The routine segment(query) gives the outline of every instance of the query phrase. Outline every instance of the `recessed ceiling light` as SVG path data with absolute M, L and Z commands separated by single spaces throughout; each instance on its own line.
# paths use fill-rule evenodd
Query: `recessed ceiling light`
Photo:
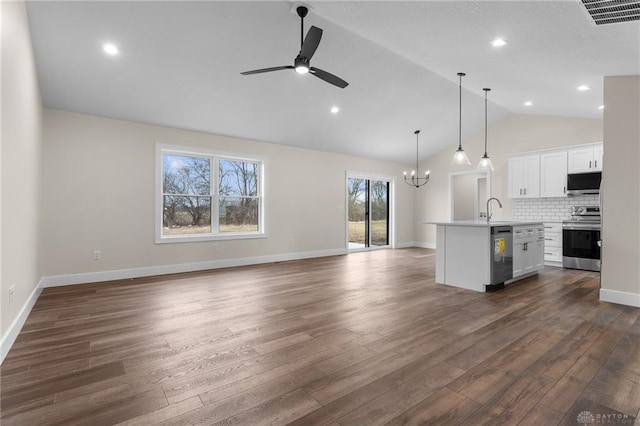
M 523 104 L 526 106 L 531 106 L 534 104 L 530 101 L 527 101 Z
M 590 87 L 586 85 L 581 85 L 577 87 L 577 90 L 580 91 L 586 91 L 590 90 Z
M 606 107 L 604 105 L 600 105 L 598 108 L 600 110 L 602 110 Z
M 339 107 L 335 106 L 333 106 L 330 110 L 330 111 L 332 114 L 336 114 L 340 111 Z
M 494 47 L 501 47 L 506 45 L 507 43 L 507 41 L 501 38 L 497 38 L 491 41 L 491 45 Z
M 103 45 L 103 51 L 107 54 L 113 56 L 117 55 L 119 52 L 119 48 L 115 45 L 111 43 L 107 43 Z

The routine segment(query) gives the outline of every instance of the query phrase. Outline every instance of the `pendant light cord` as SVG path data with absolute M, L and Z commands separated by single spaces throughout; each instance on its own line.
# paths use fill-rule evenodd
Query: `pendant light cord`
M 462 106 L 461 104 L 462 100 L 462 77 L 466 75 L 466 74 L 461 72 L 457 74 L 459 77 L 459 145 L 458 150 L 462 150 L 461 143 L 461 128 Z
M 419 175 L 418 165 L 419 163 L 418 150 L 418 143 L 420 130 L 416 130 L 414 133 L 416 134 L 416 177 L 420 176 Z
M 483 88 L 483 89 L 485 93 L 485 142 L 484 140 L 485 149 L 484 156 L 487 157 L 487 130 L 488 126 L 487 111 L 487 103 L 488 105 L 487 97 L 488 91 L 492 90 L 489 88 Z

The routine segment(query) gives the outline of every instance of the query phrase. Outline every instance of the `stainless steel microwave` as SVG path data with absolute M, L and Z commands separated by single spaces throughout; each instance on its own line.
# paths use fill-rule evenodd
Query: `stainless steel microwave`
M 599 194 L 602 177 L 602 172 L 590 172 L 586 173 L 571 173 L 567 175 L 567 195 Z

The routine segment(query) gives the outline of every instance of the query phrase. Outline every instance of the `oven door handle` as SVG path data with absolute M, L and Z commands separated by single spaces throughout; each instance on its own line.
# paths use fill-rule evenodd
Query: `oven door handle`
M 579 224 L 575 223 L 577 224 L 563 224 L 563 230 L 589 230 L 600 231 L 601 229 L 601 225 L 585 224 Z

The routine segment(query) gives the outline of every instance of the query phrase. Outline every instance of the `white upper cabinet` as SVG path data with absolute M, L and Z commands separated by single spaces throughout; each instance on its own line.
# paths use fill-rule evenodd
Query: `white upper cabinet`
M 603 147 L 602 143 L 597 145 L 571 149 L 568 152 L 568 173 L 578 173 L 602 171 L 602 159 Z
M 545 153 L 540 155 L 540 197 L 566 197 L 567 165 L 567 151 L 557 151 L 559 152 Z
M 594 147 L 594 169 L 597 171 L 602 171 L 603 157 L 603 146 L 604 145 L 600 144 Z
M 510 158 L 508 163 L 509 193 L 509 198 L 534 198 L 540 196 L 540 155 L 528 155 L 526 156 Z
M 508 161 L 508 198 L 566 197 L 567 174 L 602 171 L 603 149 L 603 143 L 570 147 L 562 147 L 558 149 L 548 149 L 510 157 Z

